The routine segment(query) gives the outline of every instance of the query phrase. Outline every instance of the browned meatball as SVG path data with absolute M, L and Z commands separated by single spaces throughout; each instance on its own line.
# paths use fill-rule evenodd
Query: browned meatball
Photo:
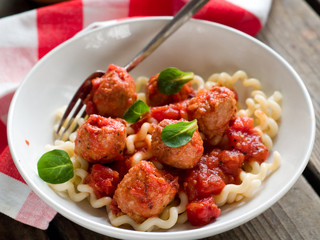
M 83 102 L 87 105 L 86 110 L 88 114 L 98 114 L 107 117 L 122 117 L 127 109 L 136 101 L 137 97 L 134 79 L 129 75 L 125 69 L 112 64 L 111 64 L 105 74 L 101 78 L 97 78 L 92 81 L 93 86 L 91 92 Z
M 178 147 L 170 147 L 164 144 L 161 138 L 161 133 L 164 127 L 170 124 L 174 124 L 183 120 L 173 120 L 165 119 L 159 123 L 156 127 L 152 133 L 152 152 L 155 157 L 161 162 L 168 165 L 178 168 L 185 169 L 192 168 L 197 165 L 203 153 L 204 148 L 203 147 L 203 142 L 199 133 L 198 130 L 195 131 L 190 141 L 186 144 L 182 146 Z
M 191 83 L 187 83 L 183 85 L 182 89 L 177 93 L 176 94 L 168 95 L 161 93 L 158 89 L 157 82 L 159 74 L 156 75 L 151 77 L 148 82 L 146 86 L 145 92 L 146 96 L 146 101 L 149 106 L 161 106 L 166 105 L 172 103 L 179 102 L 195 96 L 195 94 L 194 90 L 191 85 Z
M 77 136 L 75 142 L 75 153 L 90 162 L 95 163 L 106 163 L 111 162 L 117 158 L 117 157 L 121 156 L 125 147 L 126 135 L 126 126 L 124 121 L 107 118 L 97 115 L 92 114 L 89 118 L 77 131 Z
M 187 108 L 188 116 L 189 120 L 197 119 L 200 132 L 202 132 L 208 139 L 212 139 L 215 136 L 219 135 L 223 135 L 224 131 L 228 126 L 229 121 L 233 118 L 236 112 L 236 101 L 234 92 L 229 89 L 225 87 L 214 87 L 206 91 L 201 92 L 195 97 L 190 100 Z
M 132 167 L 119 184 L 115 192 L 113 200 L 115 200 L 119 208 L 124 213 L 133 218 L 136 222 L 140 223 L 147 218 L 159 215 L 172 199 L 173 199 L 177 192 L 179 187 L 178 181 L 178 177 L 174 177 L 170 174 L 164 171 L 157 170 L 153 164 L 153 163 L 142 160 L 133 167 Z

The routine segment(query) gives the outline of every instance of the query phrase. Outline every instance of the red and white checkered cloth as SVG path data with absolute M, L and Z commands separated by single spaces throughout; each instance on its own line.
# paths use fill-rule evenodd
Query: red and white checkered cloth
M 159 1 L 149 0 L 72 0 L 0 19 L 0 150 L 0 211 L 16 220 L 41 229 L 46 229 L 56 212 L 47 205 L 28 187 L 16 168 L 10 154 L 7 141 L 6 126 L 8 109 L 15 89 L 39 59 L 56 46 L 70 38 L 93 22 L 137 16 L 164 16 L 173 15 L 184 5 L 187 0 L 163 0 Z M 271 6 L 272 0 L 212 0 L 193 17 L 216 22 L 230 26 L 254 36 L 260 31 L 266 21 Z

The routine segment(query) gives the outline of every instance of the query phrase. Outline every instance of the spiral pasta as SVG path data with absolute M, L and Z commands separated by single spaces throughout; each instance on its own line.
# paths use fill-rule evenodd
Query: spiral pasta
M 216 204 L 220 207 L 228 203 L 228 204 L 239 201 L 246 197 L 252 197 L 257 189 L 261 184 L 264 179 L 271 173 L 275 171 L 280 165 L 280 161 L 281 157 L 278 151 L 273 152 L 273 163 L 267 163 L 265 162 L 260 165 L 254 161 L 249 163 L 251 170 L 249 171 L 242 171 L 240 174 L 240 178 L 242 182 L 240 185 L 230 184 L 226 185 L 220 194 L 214 196 Z
M 261 88 L 261 84 L 259 80 L 254 78 L 248 78 L 248 77 L 245 71 L 240 70 L 236 72 L 232 75 L 232 76 L 227 73 L 223 72 L 221 73 L 215 73 L 210 76 L 204 85 L 206 89 L 208 89 L 214 86 L 224 86 L 233 89 L 236 83 L 240 80 L 243 86 L 246 87 L 252 87 L 256 90 L 258 90 Z

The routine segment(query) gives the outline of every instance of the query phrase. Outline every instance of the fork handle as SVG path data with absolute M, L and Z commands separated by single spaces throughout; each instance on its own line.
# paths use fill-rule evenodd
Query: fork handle
M 172 34 L 183 24 L 187 21 L 206 4 L 210 0 L 191 0 L 179 11 L 169 23 L 165 25 L 161 31 L 132 59 L 124 68 L 129 72 L 134 68 L 147 57 L 155 50 Z

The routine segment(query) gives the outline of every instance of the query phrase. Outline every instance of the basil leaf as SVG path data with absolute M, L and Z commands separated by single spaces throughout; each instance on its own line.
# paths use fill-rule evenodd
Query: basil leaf
M 158 90 L 162 93 L 167 95 L 171 95 L 179 92 L 183 86 L 183 85 L 192 80 L 193 80 L 194 74 L 191 72 L 184 72 L 176 68 L 168 68 L 160 72 L 157 82 Z
M 191 139 L 193 135 L 194 131 L 198 129 L 197 121 L 196 119 L 190 122 L 179 122 L 174 124 L 170 124 L 164 127 L 161 133 L 161 137 L 164 144 L 170 147 L 179 147 L 184 145 L 188 143 Z
M 40 178 L 46 182 L 53 184 L 58 184 L 66 182 L 72 178 L 74 176 L 73 167 L 72 161 L 71 161 L 69 156 L 66 151 L 62 150 L 54 149 L 56 150 L 49 151 L 42 155 L 37 164 L 38 172 Z
M 132 104 L 128 110 L 127 110 L 123 116 L 123 120 L 124 119 L 129 123 L 134 123 L 139 120 L 142 115 L 148 112 L 150 112 L 150 109 L 146 103 L 145 103 L 141 100 L 137 100 L 136 102 Z

